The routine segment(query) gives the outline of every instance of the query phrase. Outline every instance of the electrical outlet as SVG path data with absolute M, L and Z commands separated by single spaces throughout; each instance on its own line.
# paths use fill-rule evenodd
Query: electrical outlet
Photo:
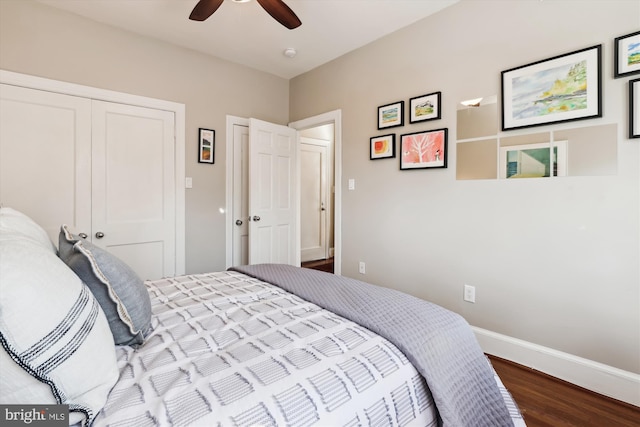
M 359 262 L 358 270 L 360 274 L 365 274 L 365 262 L 361 262 L 363 261 Z
M 475 303 L 475 287 L 470 285 L 465 284 L 464 287 L 464 293 L 463 297 L 464 301 L 470 302 L 471 303 Z

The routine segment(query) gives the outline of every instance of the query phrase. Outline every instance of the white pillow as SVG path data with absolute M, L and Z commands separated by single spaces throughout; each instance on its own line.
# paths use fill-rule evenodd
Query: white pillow
M 108 394 L 118 377 L 114 342 L 104 313 L 90 291 L 74 273 L 52 252 L 38 243 L 19 234 L 1 231 L 0 236 L 0 345 L 0 404 L 68 404 L 70 410 L 69 423 L 90 423 L 104 405 Z
M 0 207 L 0 232 L 5 233 L 14 232 L 24 235 L 24 237 L 32 239 L 45 248 L 56 254 L 57 250 L 54 244 L 48 236 L 47 232 L 39 225 L 28 216 L 14 209 L 7 207 Z

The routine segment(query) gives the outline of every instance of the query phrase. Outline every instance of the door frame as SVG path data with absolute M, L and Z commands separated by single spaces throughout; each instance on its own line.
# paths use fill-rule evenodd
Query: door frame
M 342 235 L 341 224 L 342 202 L 342 110 L 338 109 L 289 123 L 289 126 L 299 131 L 328 124 L 334 124 L 334 166 L 333 170 L 334 178 L 334 224 L 334 274 L 341 275 Z
M 334 274 L 341 275 L 342 232 L 341 227 L 342 187 L 342 128 L 341 119 L 342 111 L 338 109 L 287 124 L 298 131 L 333 123 L 334 127 L 334 196 L 335 200 L 334 207 Z M 249 119 L 231 115 L 227 115 L 226 120 L 226 222 L 225 230 L 226 252 L 226 268 L 232 266 L 233 219 L 230 214 L 233 210 L 233 125 L 249 126 Z M 297 143 L 299 149 L 300 138 L 298 134 Z
M 0 83 L 34 89 L 97 100 L 143 107 L 167 111 L 174 113 L 175 123 L 174 135 L 175 175 L 175 194 L 176 198 L 175 213 L 175 245 L 176 250 L 175 269 L 176 275 L 185 274 L 186 265 L 185 254 L 185 179 L 186 175 L 185 166 L 185 105 L 180 103 L 119 92 L 55 80 L 4 70 L 0 70 Z

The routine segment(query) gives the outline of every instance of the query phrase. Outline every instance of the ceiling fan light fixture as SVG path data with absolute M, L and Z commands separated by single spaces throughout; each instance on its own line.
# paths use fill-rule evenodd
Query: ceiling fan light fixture
M 296 49 L 292 48 L 286 48 L 283 52 L 284 56 L 291 58 L 295 57 L 297 53 Z
M 260 6 L 272 17 L 282 25 L 291 30 L 300 26 L 301 22 L 294 12 L 285 4 L 283 0 L 257 0 Z M 220 6 L 224 0 L 199 0 L 190 14 L 189 19 L 196 21 L 203 21 L 209 18 Z M 237 3 L 245 2 L 251 0 L 231 0 Z

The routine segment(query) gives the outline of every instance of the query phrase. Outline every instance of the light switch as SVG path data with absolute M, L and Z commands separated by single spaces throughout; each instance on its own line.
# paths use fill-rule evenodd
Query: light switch
M 193 182 L 192 177 L 186 177 L 185 180 L 185 188 L 193 188 Z
M 350 190 L 354 190 L 355 188 L 355 179 L 349 179 L 348 182 L 348 189 Z

